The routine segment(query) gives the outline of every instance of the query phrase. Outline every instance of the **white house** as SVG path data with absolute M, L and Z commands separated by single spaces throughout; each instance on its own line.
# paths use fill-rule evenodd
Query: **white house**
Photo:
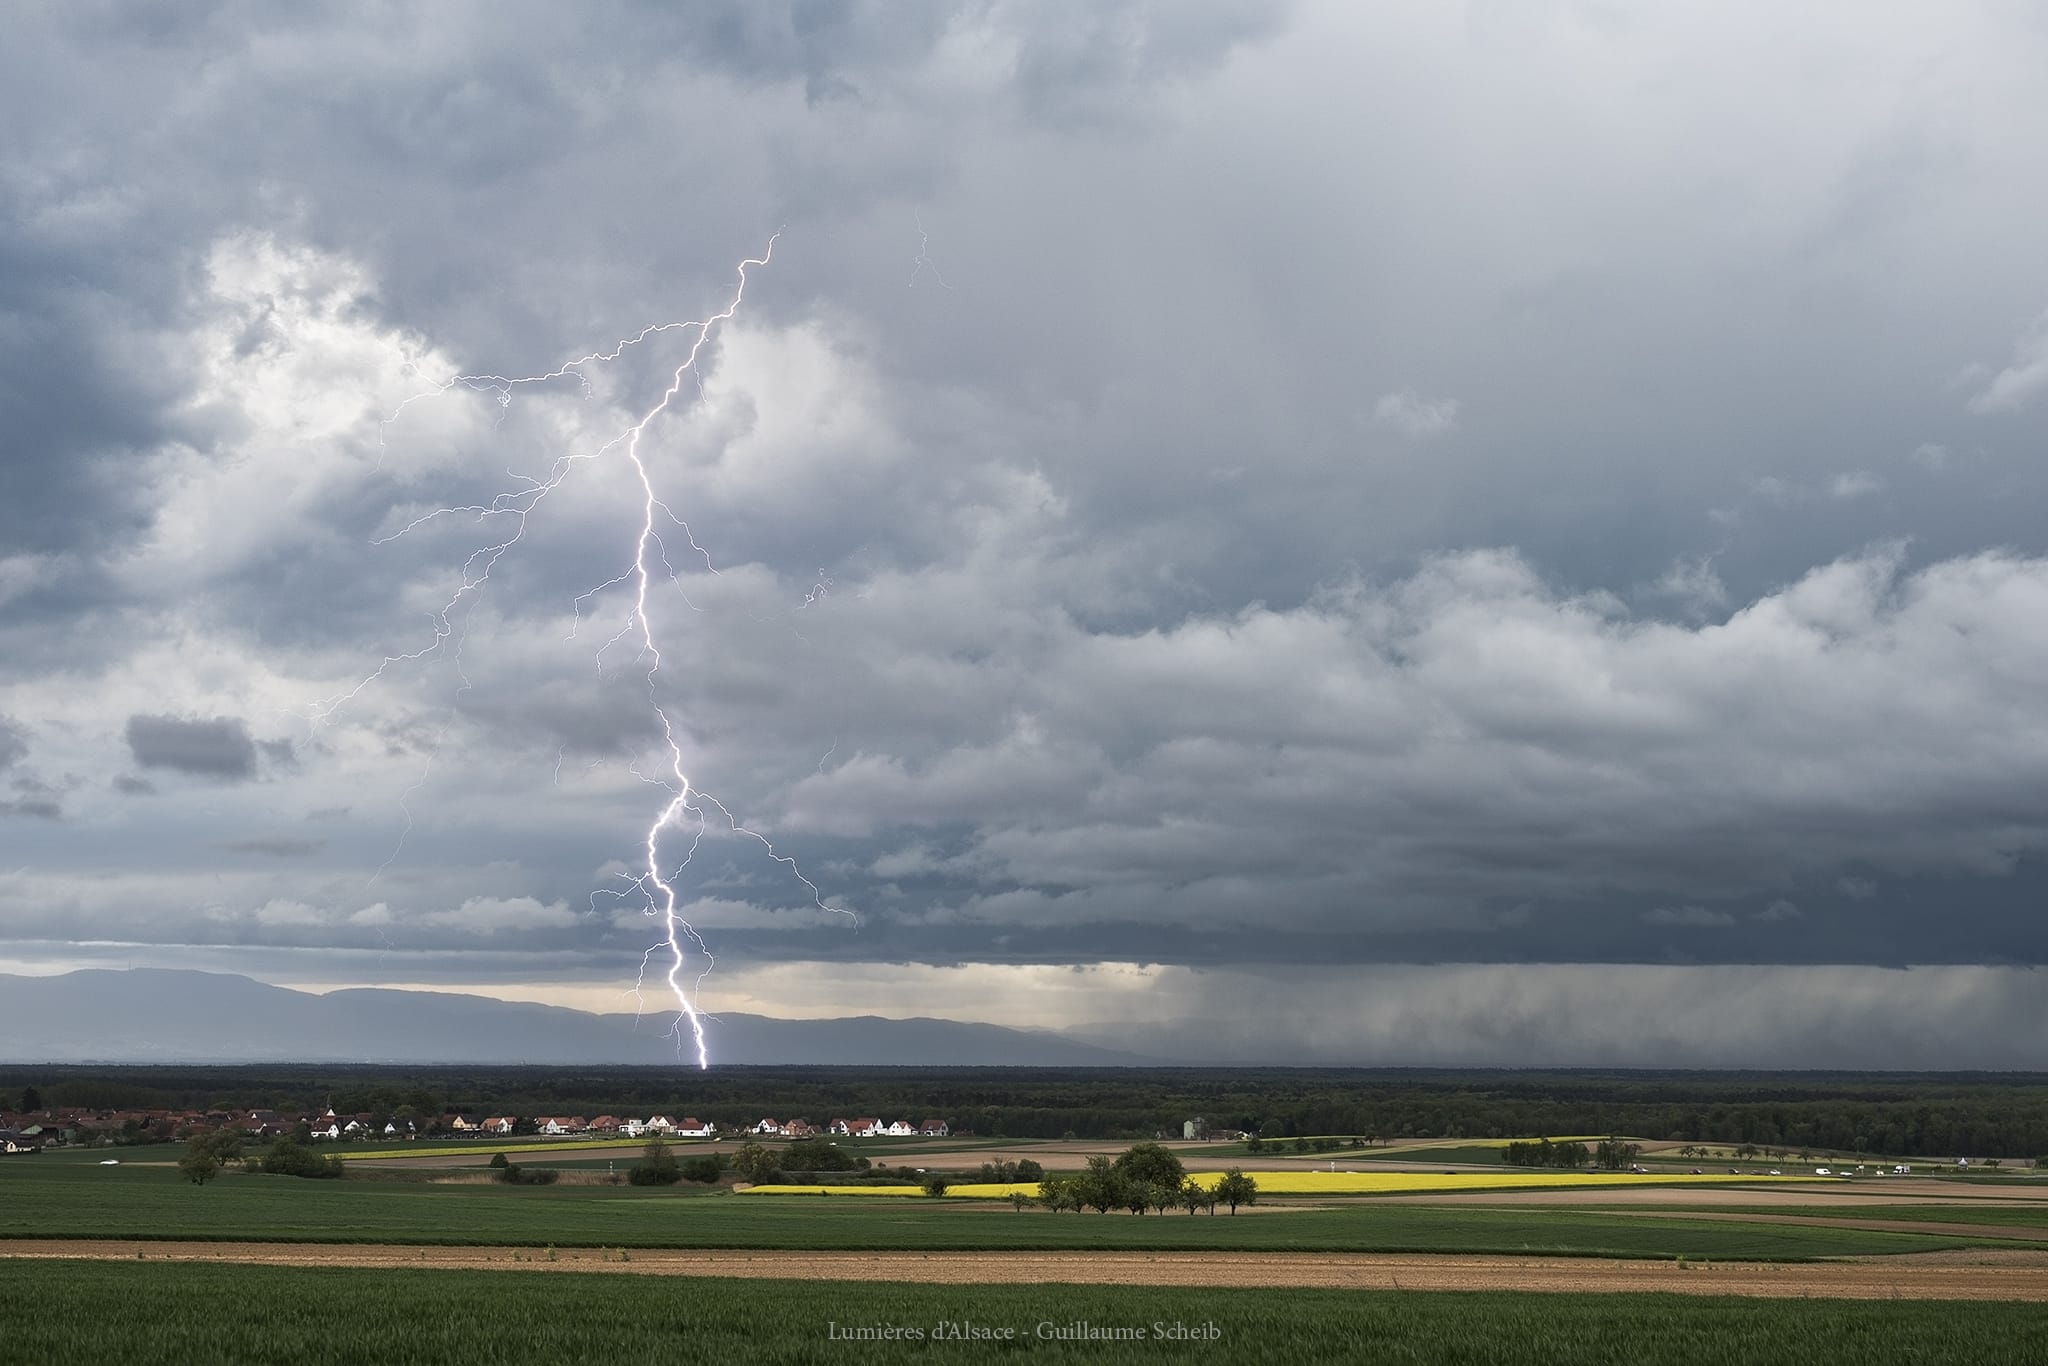
M 783 1123 L 771 1118 L 764 1118 L 751 1128 L 750 1132 L 759 1135 L 781 1135 L 784 1131 Z
M 338 1121 L 330 1117 L 322 1121 L 315 1122 L 311 1127 L 311 1136 L 315 1138 L 334 1139 L 340 1139 L 342 1130 Z
M 900 1119 L 889 1124 L 881 1132 L 892 1137 L 905 1137 L 918 1136 L 919 1131 L 918 1127 L 905 1120 Z
M 624 1136 L 638 1138 L 646 1129 L 646 1125 L 640 1119 L 628 1117 L 618 1122 L 617 1131 Z
M 950 1131 L 949 1125 L 945 1120 L 938 1118 L 927 1118 L 920 1127 L 919 1132 L 923 1136 L 944 1137 L 949 1135 Z
M 872 1137 L 885 1132 L 885 1125 L 876 1117 L 861 1117 L 847 1121 L 847 1132 L 852 1137 Z
M 710 1138 L 715 1135 L 717 1126 L 713 1122 L 699 1120 L 693 1117 L 685 1117 L 677 1126 L 674 1131 L 677 1137 Z
M 664 1134 L 672 1133 L 675 1127 L 672 1121 L 664 1115 L 655 1115 L 648 1120 L 644 1127 L 645 1131 Z

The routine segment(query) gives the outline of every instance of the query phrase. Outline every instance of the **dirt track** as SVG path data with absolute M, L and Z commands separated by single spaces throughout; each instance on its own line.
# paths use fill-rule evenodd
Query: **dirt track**
M 634 1250 L 624 1254 L 591 1249 L 558 1251 L 553 1262 L 539 1249 L 239 1243 L 0 1240 L 0 1259 L 29 1257 L 200 1262 L 320 1266 L 578 1271 L 810 1280 L 872 1280 L 950 1284 L 1049 1283 L 1436 1290 L 1621 1291 L 1785 1297 L 2048 1301 L 2048 1252 L 1998 1251 L 1797 1264 L 1716 1263 L 1685 1268 L 1674 1263 L 1573 1258 L 1278 1253 L 933 1252 L 925 1253 Z

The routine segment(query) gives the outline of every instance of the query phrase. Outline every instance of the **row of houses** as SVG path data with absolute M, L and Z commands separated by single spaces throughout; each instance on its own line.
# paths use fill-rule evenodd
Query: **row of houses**
M 304 1130 L 318 1140 L 408 1140 L 422 1136 L 422 1129 L 408 1118 L 338 1113 L 330 1106 L 319 1112 L 299 1113 L 262 1109 L 232 1112 L 124 1111 L 45 1113 L 40 1116 L 0 1114 L 0 1154 L 69 1140 L 78 1131 L 129 1133 L 161 1139 L 230 1127 L 258 1139 L 282 1137 Z M 544 1116 L 532 1121 L 509 1115 L 453 1115 L 428 1124 L 425 1132 L 494 1137 L 530 1132 L 552 1137 L 571 1135 L 713 1139 L 721 1135 L 717 1122 L 657 1114 L 645 1119 L 633 1116 Z M 949 1137 L 952 1131 L 944 1118 L 884 1121 L 876 1117 L 834 1118 L 822 1127 L 805 1118 L 765 1118 L 735 1131 L 744 1135 L 798 1139 L 818 1137 Z
M 536 1120 L 536 1132 L 547 1136 L 588 1135 L 637 1137 L 645 1135 L 694 1138 L 711 1138 L 717 1135 L 718 1125 L 688 1116 L 678 1121 L 661 1114 L 645 1119 L 604 1115 L 593 1118 L 578 1116 L 543 1116 Z M 446 1122 L 451 1132 L 495 1136 L 512 1134 L 521 1120 L 513 1116 L 491 1116 L 479 1120 L 466 1116 L 455 1116 Z
M 838 1136 L 865 1137 L 948 1137 L 951 1132 L 949 1124 L 943 1119 L 927 1117 L 920 1126 L 903 1119 L 886 1123 L 876 1118 L 864 1117 L 850 1120 L 834 1118 L 828 1127 L 829 1133 Z M 781 1132 L 787 1134 L 787 1130 L 762 1130 L 757 1128 L 756 1132 Z M 805 1121 L 793 1121 L 801 1125 Z
M 536 1132 L 546 1136 L 591 1135 L 638 1137 L 645 1135 L 684 1138 L 716 1138 L 720 1131 L 718 1124 L 689 1117 L 675 1120 L 660 1114 L 644 1119 L 606 1115 L 593 1118 L 578 1116 L 542 1116 L 536 1122 Z M 927 1118 L 921 1125 L 902 1119 L 887 1123 L 877 1118 L 834 1119 L 822 1128 L 803 1118 L 780 1120 L 770 1117 L 739 1130 L 743 1134 L 797 1139 L 823 1136 L 878 1137 L 949 1137 L 950 1124 L 939 1118 Z M 491 1136 L 510 1135 L 519 1121 L 513 1116 L 491 1116 L 479 1120 L 466 1116 L 450 1118 L 447 1127 L 454 1132 Z M 344 1125 L 341 1136 L 350 1136 Z

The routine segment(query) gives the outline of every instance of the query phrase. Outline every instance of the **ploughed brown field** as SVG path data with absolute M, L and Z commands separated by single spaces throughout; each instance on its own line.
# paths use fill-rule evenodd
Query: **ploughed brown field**
M 1037 1283 L 1438 1290 L 1507 1290 L 1561 1292 L 1656 1292 L 1764 1297 L 1887 1298 L 2048 1302 L 2048 1250 L 1991 1250 L 1794 1264 L 1716 1263 L 1710 1265 L 1580 1258 L 1284 1253 L 938 1252 L 926 1253 L 634 1250 L 626 1254 L 586 1248 L 549 1254 L 535 1249 L 242 1243 L 0 1240 L 0 1257 L 164 1261 L 321 1266 L 554 1270 L 806 1280 L 865 1280 L 949 1284 Z

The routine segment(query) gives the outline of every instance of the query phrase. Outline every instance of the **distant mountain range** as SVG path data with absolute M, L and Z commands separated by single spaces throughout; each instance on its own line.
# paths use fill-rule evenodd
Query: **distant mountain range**
M 463 994 L 352 988 L 319 995 L 266 984 L 244 976 L 169 969 L 84 970 L 41 978 L 0 974 L 0 1062 L 225 1063 L 275 1061 L 519 1064 L 667 1064 L 679 1061 L 667 1014 L 602 1014 Z M 1157 1061 L 1043 1032 L 928 1018 L 896 1020 L 870 1016 L 802 1021 L 727 1013 L 705 1024 L 714 1061 L 726 1064 L 1108 1066 L 1143 1065 Z

